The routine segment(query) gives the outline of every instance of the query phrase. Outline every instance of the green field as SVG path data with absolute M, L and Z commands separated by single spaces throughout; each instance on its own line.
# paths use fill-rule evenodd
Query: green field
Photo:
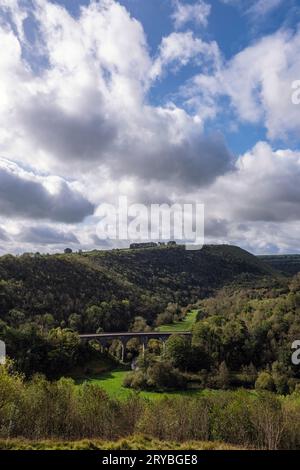
M 186 332 L 191 331 L 194 324 L 195 323 L 198 311 L 196 310 L 192 310 L 191 312 L 187 313 L 186 317 L 181 321 L 175 322 L 171 324 L 166 325 L 162 325 L 156 328 L 157 331 L 164 332 L 173 332 L 174 330 L 174 333 L 179 331 Z
M 123 387 L 123 382 L 124 378 L 128 371 L 123 369 L 116 369 L 97 375 L 95 375 L 87 379 L 80 380 L 80 384 L 85 381 L 91 383 L 99 385 L 103 389 L 111 396 L 115 398 L 126 398 L 131 393 L 130 390 Z
M 167 396 L 171 397 L 190 396 L 188 397 L 199 396 L 205 394 L 218 393 L 218 390 L 204 390 L 192 389 L 183 391 L 165 392 L 162 393 L 158 392 L 145 391 L 135 392 L 128 388 L 123 387 L 123 381 L 125 376 L 128 372 L 128 370 L 120 369 L 115 369 L 115 370 L 90 377 L 91 378 L 83 379 L 76 382 L 79 383 L 87 382 L 96 384 L 106 391 L 108 395 L 114 398 L 119 399 L 125 399 L 134 393 L 138 393 L 141 397 L 149 399 L 159 399 Z
M 117 369 L 102 374 L 97 376 L 97 375 L 84 380 L 81 380 L 80 383 L 87 381 L 98 385 L 108 393 L 112 397 L 120 399 L 123 399 L 135 392 L 127 388 L 123 387 L 123 381 L 125 376 L 128 372 L 128 370 L 121 369 Z M 172 392 L 164 393 L 145 391 L 138 392 L 142 397 L 152 399 L 156 399 L 161 398 L 165 396 L 183 396 L 181 395 L 193 396 L 198 395 L 203 392 L 199 390 L 186 390 L 188 391 Z
M 103 373 L 100 375 L 96 375 L 89 378 L 78 380 L 77 383 L 87 382 L 96 384 L 106 391 L 110 397 L 123 400 L 133 394 L 138 393 L 140 397 L 152 400 L 161 399 L 165 397 L 180 397 L 184 396 L 188 397 L 211 396 L 220 394 L 224 396 L 224 394 L 233 395 L 237 392 L 233 390 L 226 390 L 228 391 L 213 389 L 190 389 L 182 391 L 162 392 L 140 391 L 136 392 L 128 388 L 123 387 L 123 381 L 125 376 L 128 372 L 128 370 L 115 369 L 109 372 Z M 257 391 L 253 390 L 244 390 L 245 393 L 255 397 Z

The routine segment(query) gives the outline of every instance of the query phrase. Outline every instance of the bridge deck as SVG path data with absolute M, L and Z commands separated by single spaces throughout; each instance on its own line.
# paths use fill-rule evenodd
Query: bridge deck
M 107 338 L 128 337 L 150 337 L 148 338 L 155 337 L 153 338 L 158 337 L 176 335 L 180 335 L 191 336 L 192 334 L 193 333 L 189 332 L 184 331 L 184 332 L 177 331 L 175 332 L 136 332 L 138 333 L 132 332 L 109 332 L 99 333 L 83 334 L 79 334 L 80 338 L 86 339 L 91 338 L 91 339 L 96 338 Z

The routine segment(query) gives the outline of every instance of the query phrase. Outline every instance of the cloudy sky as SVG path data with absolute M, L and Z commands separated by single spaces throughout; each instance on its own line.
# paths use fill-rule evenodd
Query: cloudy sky
M 197 201 L 206 204 L 206 242 L 235 243 L 255 253 L 300 252 L 300 106 L 292 102 L 292 83 L 300 79 L 300 0 L 85 0 L 0 0 L 0 253 L 32 251 L 55 252 L 67 247 L 87 249 L 102 246 L 95 234 L 100 205 L 105 202 L 115 203 L 119 195 L 127 195 L 132 202 L 144 203 Z

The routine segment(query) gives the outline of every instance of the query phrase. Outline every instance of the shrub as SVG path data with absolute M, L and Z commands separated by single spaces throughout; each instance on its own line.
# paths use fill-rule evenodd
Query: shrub
M 35 440 L 50 439 L 64 440 L 93 439 L 109 440 L 126 439 L 140 431 L 151 439 L 183 442 L 190 440 L 220 441 L 243 447 L 263 449 L 300 449 L 300 403 L 298 390 L 288 397 L 279 397 L 270 392 L 224 391 L 194 398 L 174 396 L 157 400 L 144 400 L 137 394 L 133 393 L 128 399 L 120 401 L 112 399 L 98 385 L 86 382 L 77 386 L 70 378 L 51 382 L 41 375 L 37 375 L 30 381 L 25 381 L 23 377 L 15 373 L 10 363 L 8 366 L 0 366 L 0 437 L 8 444 L 12 438 Z M 173 376 L 176 372 L 166 364 L 157 363 L 151 366 L 159 378 Z M 138 371 L 134 374 L 129 374 L 129 379 L 146 380 L 143 371 Z
M 266 372 L 260 372 L 257 379 L 255 383 L 255 388 L 258 390 L 262 390 L 273 391 L 275 390 L 275 386 L 274 381 L 270 373 Z
M 147 379 L 145 374 L 140 370 L 138 370 L 134 372 L 129 372 L 125 377 L 123 383 L 124 387 L 132 388 L 136 390 L 140 390 L 147 387 Z
M 178 389 L 182 389 L 186 388 L 187 382 L 184 376 L 178 370 L 173 368 L 171 363 L 158 361 L 153 363 L 147 370 L 147 384 L 152 388 L 162 389 L 169 388 Z

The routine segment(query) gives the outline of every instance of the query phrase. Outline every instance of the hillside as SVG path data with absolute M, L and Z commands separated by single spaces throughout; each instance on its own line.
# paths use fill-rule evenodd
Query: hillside
M 119 274 L 138 287 L 145 288 L 153 294 L 168 297 L 175 301 L 186 303 L 196 300 L 200 297 L 204 297 L 214 289 L 238 279 L 249 276 L 253 278 L 273 274 L 273 270 L 254 256 L 238 247 L 225 245 L 204 246 L 202 250 L 196 251 L 188 251 L 180 246 L 168 248 L 154 248 L 130 250 L 115 250 L 108 252 L 94 252 L 89 255 L 93 265 L 104 267 Z
M 210 294 L 213 290 L 229 283 L 270 277 L 273 273 L 272 269 L 259 259 L 238 247 L 225 246 L 206 246 L 200 251 L 186 251 L 182 246 L 172 247 L 130 250 L 94 251 L 82 254 L 36 255 L 25 255 L 18 257 L 7 255 L 0 258 L 0 305 L 1 319 L 9 323 L 18 319 L 31 319 L 48 314 L 52 315 L 55 326 L 70 326 L 70 315 L 82 317 L 77 329 L 85 330 L 93 327 L 86 314 L 87 308 L 105 303 L 104 317 L 98 326 L 106 329 L 127 329 L 134 315 L 142 315 L 151 323 L 170 301 L 186 305 Z M 10 313 L 17 308 L 17 314 Z
M 289 275 L 294 275 L 300 272 L 300 254 L 292 254 L 290 255 L 271 255 L 259 256 L 258 258 L 273 269 L 274 269 L 284 274 Z

